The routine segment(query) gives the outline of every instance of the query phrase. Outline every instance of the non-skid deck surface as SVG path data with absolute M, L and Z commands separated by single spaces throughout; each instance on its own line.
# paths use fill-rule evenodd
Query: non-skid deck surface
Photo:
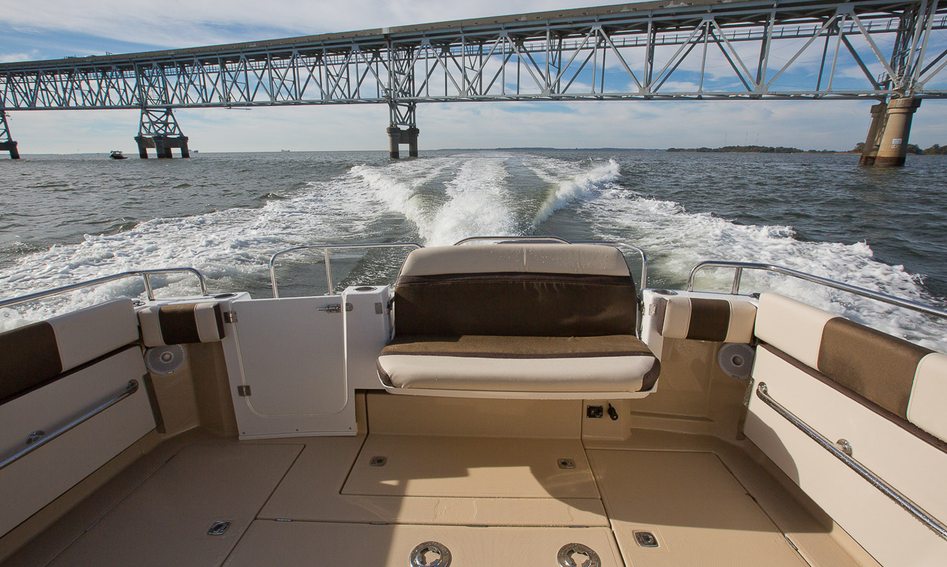
M 363 438 L 308 438 L 302 454 L 259 514 L 259 518 L 334 522 L 515 526 L 609 526 L 581 444 L 576 440 L 502 439 L 492 438 L 401 436 L 377 436 L 372 434 L 363 442 Z M 555 459 L 569 455 L 575 459 L 576 469 L 559 469 Z M 373 467 L 368 464 L 372 456 L 386 456 L 385 467 Z M 506 451 L 509 461 L 486 453 L 499 447 Z M 568 494 L 586 494 L 590 497 L 564 497 Z M 514 449 L 528 457 L 509 453 Z
M 52 564 L 58 566 L 118 566 L 122 565 L 147 566 L 219 565 L 231 551 L 302 449 L 301 445 L 280 445 L 244 444 L 208 445 L 198 444 L 184 448 L 165 464 L 150 478 L 58 557 Z M 207 536 L 208 527 L 218 520 L 232 522 L 223 536 Z
M 581 442 L 576 439 L 529 439 L 378 435 L 368 437 L 343 489 L 343 494 L 381 495 L 388 496 L 563 498 L 600 498 Z M 372 464 L 373 459 L 385 462 Z
M 314 565 L 401 567 L 408 565 L 411 551 L 419 544 L 433 540 L 446 546 L 452 557 L 451 566 L 474 566 L 549 567 L 557 564 L 557 553 L 563 545 L 581 543 L 593 549 L 599 556 L 602 567 L 620 567 L 624 565 L 609 528 L 555 528 L 503 527 L 481 528 L 461 526 L 367 525 L 299 522 L 256 521 L 225 564 L 229 567 L 255 567 L 265 565 L 278 565 L 282 567 L 310 567 Z
M 631 565 L 654 567 L 689 565 L 738 565 L 803 566 L 807 564 L 788 543 L 781 532 L 719 459 L 713 453 L 663 451 L 622 451 L 596 450 L 589 453 L 611 523 L 623 554 Z M 651 532 L 660 544 L 655 548 L 643 547 L 636 542 L 635 531 Z
M 720 457 L 689 440 L 663 448 L 625 445 L 586 450 L 577 439 L 519 439 L 373 434 L 366 437 L 285 439 L 267 442 L 203 441 L 186 446 L 90 527 L 55 559 L 53 565 L 407 565 L 409 551 L 423 541 L 436 540 L 450 547 L 456 565 L 556 565 L 555 555 L 565 543 L 582 543 L 597 551 L 604 565 L 648 567 L 675 565 L 806 565 L 738 478 L 746 479 L 746 471 L 738 468 L 736 476 Z M 810 519 L 790 524 L 794 540 L 805 542 L 812 565 L 853 565 L 819 524 Z M 792 509 L 805 516 L 798 503 L 778 491 L 753 485 L 770 509 Z M 636 544 L 635 531 L 653 532 L 661 545 L 654 550 Z M 207 528 L 218 519 L 232 522 L 224 536 L 208 536 Z M 572 459 L 576 468 L 558 468 L 560 458 Z M 368 464 L 376 456 L 387 457 L 382 468 Z

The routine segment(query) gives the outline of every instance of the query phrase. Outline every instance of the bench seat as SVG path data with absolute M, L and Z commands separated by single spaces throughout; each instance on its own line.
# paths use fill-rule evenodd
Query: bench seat
M 426 336 L 398 337 L 383 349 L 378 360 L 379 374 L 386 385 L 397 388 L 541 393 L 546 392 L 574 392 L 578 388 L 585 392 L 640 392 L 652 389 L 658 374 L 658 363 L 644 343 L 632 335 L 583 336 L 577 337 L 467 335 L 456 337 Z
M 407 258 L 393 292 L 394 338 L 381 352 L 376 364 L 383 387 L 395 394 L 471 397 L 582 399 L 586 398 L 643 397 L 654 391 L 660 365 L 651 352 L 635 335 L 638 302 L 635 287 L 622 253 L 615 247 L 585 244 L 507 243 L 492 245 L 433 247 L 413 251 Z

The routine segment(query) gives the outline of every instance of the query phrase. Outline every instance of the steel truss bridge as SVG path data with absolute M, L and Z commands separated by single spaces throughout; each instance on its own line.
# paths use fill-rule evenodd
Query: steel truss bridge
M 182 137 L 172 109 L 189 108 L 380 103 L 390 106 L 390 134 L 394 154 L 400 143 L 409 143 L 416 155 L 416 104 L 429 102 L 732 99 L 900 99 L 947 98 L 947 7 L 942 0 L 735 0 L 675 0 L 488 18 L 175 50 L 0 64 L 0 110 L 141 109 L 140 140 Z M 8 132 L 5 115 L 0 132 Z

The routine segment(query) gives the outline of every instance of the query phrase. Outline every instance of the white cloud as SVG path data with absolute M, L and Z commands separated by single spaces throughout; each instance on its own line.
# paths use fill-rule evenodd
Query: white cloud
M 267 29 L 287 35 L 302 35 L 346 31 L 536 11 L 541 11 L 603 4 L 600 0 L 518 0 L 514 1 L 484 0 L 475 3 L 447 2 L 436 0 L 347 0 L 341 9 L 338 2 L 322 0 L 307 2 L 288 0 L 272 0 L 262 3 L 257 0 L 206 0 L 196 1 L 170 0 L 158 3 L 148 0 L 97 0 L 93 2 L 62 0 L 46 0 L 32 9 L 4 10 L 5 24 L 21 29 L 65 31 L 130 42 L 169 47 L 176 47 L 264 39 L 260 37 L 247 37 L 233 27 Z
M 0 63 L 6 63 L 13 62 L 26 61 L 36 58 L 35 52 L 31 53 L 25 52 L 20 52 L 18 53 L 0 53 Z

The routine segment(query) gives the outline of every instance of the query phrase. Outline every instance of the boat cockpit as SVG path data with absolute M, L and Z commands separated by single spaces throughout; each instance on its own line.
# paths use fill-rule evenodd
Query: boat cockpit
M 181 268 L 128 272 L 0 301 L 25 322 L 0 334 L 0 560 L 3 565 L 360 565 L 409 566 L 522 565 L 573 567 L 703 565 L 947 565 L 947 356 L 767 288 L 746 293 L 747 279 L 768 284 L 786 278 L 942 319 L 945 310 L 767 263 L 708 261 L 695 266 L 684 289 L 649 288 L 647 255 L 627 244 L 568 242 L 557 237 L 474 237 L 446 247 L 406 243 L 313 245 L 282 250 L 269 261 L 272 298 L 255 298 L 245 291 L 210 292 L 200 270 Z M 288 255 L 316 250 L 326 277 L 326 293 L 283 296 L 276 276 Z M 33 305 L 129 280 L 141 283 L 126 294 L 36 321 Z M 158 282 L 189 280 L 199 284 L 198 294 L 157 297 Z M 352 270 L 371 252 L 393 265 L 388 272 Z M 373 272 L 396 275 L 393 283 L 360 279 Z M 332 265 L 350 270 L 338 290 Z M 700 287 L 708 274 L 716 286 Z

